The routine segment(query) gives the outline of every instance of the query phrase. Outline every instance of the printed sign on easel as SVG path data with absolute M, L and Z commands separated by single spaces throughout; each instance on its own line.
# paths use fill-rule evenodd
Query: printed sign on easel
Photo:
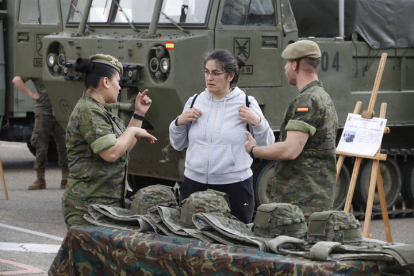
M 337 151 L 355 154 L 371 156 L 375 155 L 380 147 L 384 131 L 386 125 L 387 119 L 380 118 L 364 119 L 361 115 L 357 114 L 349 113 L 347 118 L 343 132 L 337 148 Z

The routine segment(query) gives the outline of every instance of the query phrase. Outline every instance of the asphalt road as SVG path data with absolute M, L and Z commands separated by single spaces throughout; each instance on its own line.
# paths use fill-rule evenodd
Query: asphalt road
M 61 212 L 61 198 L 63 191 L 59 189 L 60 181 L 60 168 L 55 164 L 49 164 L 46 173 L 47 190 L 30 191 L 26 189 L 35 179 L 35 172 L 33 168 L 34 158 L 27 148 L 26 144 L 5 142 L 0 141 L 0 155 L 3 164 L 9 196 L 9 200 L 5 200 L 2 185 L 0 189 L 0 275 L 47 275 L 47 272 L 66 233 L 66 229 Z M 414 218 L 390 219 L 393 241 L 414 244 L 414 236 L 411 231 L 414 225 Z M 371 222 L 371 233 L 373 238 L 386 240 L 383 221 L 379 219 Z

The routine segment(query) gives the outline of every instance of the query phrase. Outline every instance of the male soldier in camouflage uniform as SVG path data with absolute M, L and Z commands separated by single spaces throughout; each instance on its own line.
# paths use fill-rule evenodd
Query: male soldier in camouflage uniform
M 57 145 L 58 157 L 58 163 L 62 168 L 62 178 L 60 188 L 64 189 L 66 185 L 69 172 L 67 165 L 66 149 L 65 142 L 65 132 L 58 123 L 54 117 L 50 100 L 47 93 L 42 79 L 38 78 L 31 79 L 33 82 L 38 93 L 33 93 L 24 83 L 29 79 L 22 79 L 19 75 L 13 78 L 13 84 L 21 91 L 36 101 L 34 110 L 35 116 L 35 124 L 32 135 L 31 143 L 36 149 L 36 158 L 34 166 L 37 172 L 37 178 L 35 182 L 27 188 L 30 190 L 46 189 L 45 170 L 47 163 L 47 155 L 50 136 L 52 134 Z
M 335 143 L 338 121 L 334 105 L 330 97 L 325 91 L 321 83 L 318 79 L 317 71 L 320 63 L 321 55 L 320 49 L 314 41 L 302 40 L 287 46 L 281 55 L 287 62 L 285 68 L 285 74 L 289 84 L 296 86 L 301 93 L 292 102 L 285 112 L 280 135 L 280 142 L 264 147 L 258 147 L 250 133 L 246 133 L 249 139 L 245 147 L 252 157 L 272 160 L 278 160 L 276 165 L 274 178 L 272 184 L 270 198 L 271 202 L 281 202 L 297 204 L 304 212 L 305 216 L 309 216 L 313 212 L 329 210 L 333 204 L 336 170 Z

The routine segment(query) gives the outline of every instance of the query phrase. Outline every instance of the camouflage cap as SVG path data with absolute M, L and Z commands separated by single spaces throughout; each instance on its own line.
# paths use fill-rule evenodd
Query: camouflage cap
M 181 205 L 180 222 L 185 228 L 196 228 L 192 220 L 193 215 L 200 212 L 207 213 L 222 213 L 226 217 L 231 217 L 230 204 L 228 199 L 228 195 L 225 193 L 209 189 L 206 191 L 202 191 L 193 193 L 189 197 L 182 201 Z
M 321 57 L 321 52 L 319 47 L 318 44 L 313 41 L 309 40 L 301 40 L 294 43 L 288 45 L 282 53 L 282 58 L 286 60 L 294 60 L 306 57 L 307 58 L 316 59 Z
M 117 59 L 110 55 L 104 54 L 96 54 L 89 57 L 90 58 L 92 62 L 103 63 L 111 66 L 114 68 L 121 74 L 123 73 L 123 68 L 122 63 L 117 60 Z
M 131 205 L 131 209 L 134 214 L 141 215 L 146 215 L 148 210 L 152 207 L 157 206 L 162 206 L 173 207 L 178 206 L 172 187 L 164 185 L 156 184 L 158 185 L 152 185 L 141 189 L 137 191 L 135 195 L 131 197 L 132 201 Z

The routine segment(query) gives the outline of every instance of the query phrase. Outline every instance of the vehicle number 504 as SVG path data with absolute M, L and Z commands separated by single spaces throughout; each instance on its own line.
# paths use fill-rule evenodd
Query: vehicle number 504
M 336 70 L 338 72 L 340 67 L 339 60 L 339 52 L 336 52 L 333 58 L 333 60 L 331 64 L 330 61 L 330 57 L 332 58 L 332 54 L 331 57 L 328 52 L 324 52 L 322 53 L 321 64 L 321 68 L 323 72 L 327 72 L 331 65 L 331 68 Z

